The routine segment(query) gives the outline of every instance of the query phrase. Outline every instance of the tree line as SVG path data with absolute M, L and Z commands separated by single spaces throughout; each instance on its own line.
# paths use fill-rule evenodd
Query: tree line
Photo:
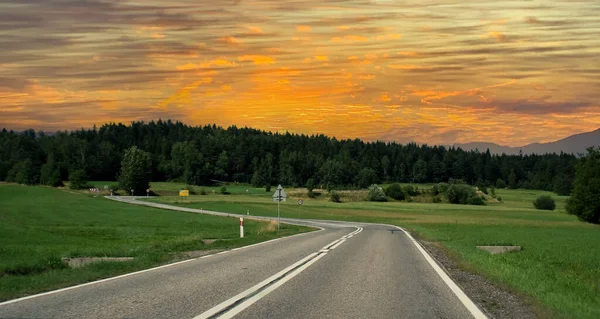
M 399 182 L 432 183 L 445 182 L 450 179 L 461 180 L 473 185 L 548 190 L 565 196 L 571 192 L 577 158 L 571 154 L 519 155 L 493 155 L 488 151 L 466 151 L 459 148 L 388 142 L 365 142 L 358 139 L 338 139 L 325 136 L 268 132 L 245 127 L 190 126 L 177 122 L 159 120 L 147 123 L 134 121 L 129 125 L 118 123 L 106 124 L 98 128 L 64 131 L 48 134 L 30 129 L 19 133 L 3 129 L 0 133 L 0 180 L 31 184 L 57 185 L 69 179 L 116 180 L 121 169 L 121 163 L 126 150 L 134 146 L 149 154 L 151 181 L 179 181 L 194 185 L 208 185 L 219 181 L 249 183 L 258 186 L 281 184 L 292 186 L 304 186 L 310 178 L 318 188 L 365 188 L 374 183 Z

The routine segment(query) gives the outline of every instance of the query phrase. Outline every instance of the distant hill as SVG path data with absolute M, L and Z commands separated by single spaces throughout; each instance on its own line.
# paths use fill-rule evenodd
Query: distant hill
M 462 148 L 464 150 L 473 150 L 477 149 L 482 152 L 485 152 L 488 148 L 492 154 L 500 154 L 517 155 L 522 150 L 523 154 L 535 154 L 558 153 L 562 152 L 574 154 L 585 153 L 587 148 L 591 146 L 600 146 L 600 129 L 590 132 L 573 135 L 557 141 L 546 143 L 536 143 L 530 144 L 520 147 L 512 147 L 504 146 L 493 143 L 477 142 L 461 144 L 455 144 L 454 146 Z

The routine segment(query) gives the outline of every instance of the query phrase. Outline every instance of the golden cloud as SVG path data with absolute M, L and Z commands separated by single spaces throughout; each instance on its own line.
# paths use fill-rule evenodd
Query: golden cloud
M 375 38 L 377 41 L 390 40 L 396 40 L 401 38 L 402 36 L 399 34 L 387 34 L 385 35 L 380 35 Z
M 333 37 L 331 40 L 334 42 L 364 42 L 369 40 L 368 38 L 363 36 L 357 35 L 345 35 L 347 36 L 339 37 Z
M 238 61 L 242 61 L 243 62 L 247 61 L 251 61 L 256 65 L 266 65 L 275 63 L 275 59 L 272 57 L 267 56 L 263 55 L 245 55 L 238 57 Z
M 310 26 L 304 25 L 298 25 L 300 26 L 296 26 L 296 31 L 299 32 L 309 33 L 312 32 L 312 28 Z

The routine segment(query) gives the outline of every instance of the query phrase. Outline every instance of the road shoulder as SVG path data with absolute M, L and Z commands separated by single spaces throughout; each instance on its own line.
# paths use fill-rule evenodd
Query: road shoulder
M 442 246 L 438 243 L 425 240 L 412 234 L 422 247 L 438 262 L 455 283 L 457 283 L 470 298 L 492 318 L 522 318 L 527 319 L 544 317 L 542 310 L 538 309 L 524 297 L 503 287 L 496 285 L 489 280 L 482 276 L 468 271 L 464 269 L 460 265 L 456 258 L 451 257 L 449 252 Z

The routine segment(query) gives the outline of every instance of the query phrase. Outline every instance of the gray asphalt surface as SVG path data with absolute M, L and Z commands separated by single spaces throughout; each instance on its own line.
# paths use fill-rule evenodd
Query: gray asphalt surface
M 0 304 L 0 318 L 192 318 L 243 292 L 311 254 L 317 253 L 323 256 L 298 274 L 239 313 L 235 318 L 471 318 L 471 314 L 441 279 L 405 234 L 400 231 L 391 232 L 389 226 L 361 225 L 363 230 L 331 250 L 321 250 L 325 246 L 357 229 L 353 223 L 283 219 L 294 223 L 324 227 L 321 231 L 294 236 L 150 271 L 6 304 Z M 150 202 L 142 204 L 156 206 Z

